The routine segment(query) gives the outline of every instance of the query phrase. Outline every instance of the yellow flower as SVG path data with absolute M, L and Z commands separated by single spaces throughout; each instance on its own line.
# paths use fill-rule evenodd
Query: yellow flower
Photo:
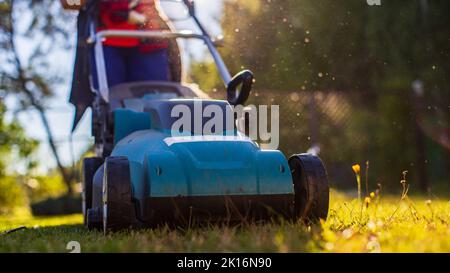
M 368 205 L 371 203 L 371 199 L 368 197 L 367 196 L 364 200 L 365 204 Z
M 358 200 L 361 201 L 361 182 L 360 169 L 360 165 L 358 164 L 356 164 L 352 166 L 352 168 L 355 173 L 357 181 L 358 191 Z
M 361 169 L 359 164 L 356 164 L 352 166 L 352 168 L 355 173 L 356 174 L 360 174 L 360 169 Z
M 375 198 L 375 194 L 376 193 L 372 192 L 371 191 L 370 196 L 372 199 Z

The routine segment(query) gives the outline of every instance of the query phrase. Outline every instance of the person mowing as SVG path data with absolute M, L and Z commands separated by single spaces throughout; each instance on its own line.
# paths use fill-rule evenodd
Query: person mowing
M 95 68 L 95 58 L 92 46 L 87 43 L 92 21 L 96 27 L 96 31 L 109 30 L 171 30 L 169 24 L 162 18 L 157 0 L 80 0 L 78 5 L 74 4 L 72 0 L 60 0 L 63 8 L 71 10 L 79 10 L 77 25 L 77 46 L 71 92 L 69 101 L 76 106 L 76 111 L 74 123 L 72 130 L 74 130 L 86 109 L 91 106 L 94 97 L 90 87 L 98 88 L 97 72 Z M 128 82 L 147 81 L 181 81 L 181 60 L 179 48 L 175 40 L 163 40 L 115 37 L 109 37 L 103 41 L 105 65 L 107 78 L 109 87 Z

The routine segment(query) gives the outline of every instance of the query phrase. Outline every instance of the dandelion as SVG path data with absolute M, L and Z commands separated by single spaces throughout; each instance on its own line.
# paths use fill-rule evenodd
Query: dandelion
M 374 192 L 371 192 L 370 194 L 370 198 L 374 199 L 375 197 L 376 196 Z
M 361 201 L 361 178 L 360 174 L 361 168 L 359 164 L 356 164 L 352 166 L 352 168 L 355 173 L 357 181 L 358 191 L 358 200 Z

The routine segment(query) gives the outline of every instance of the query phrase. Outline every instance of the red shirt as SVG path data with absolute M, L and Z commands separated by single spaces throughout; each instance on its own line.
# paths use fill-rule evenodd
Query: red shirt
M 130 2 L 129 0 L 101 0 L 99 8 L 100 10 L 100 26 L 98 27 L 98 31 L 105 30 L 159 30 L 163 28 L 159 25 L 156 26 L 149 23 L 144 25 L 136 25 L 128 22 L 128 14 L 130 10 L 129 6 Z M 168 46 L 167 41 L 150 42 L 136 38 L 114 38 L 106 38 L 103 44 L 108 46 L 125 47 L 131 47 L 140 46 L 143 52 L 150 52 L 158 49 L 167 48 Z M 133 10 L 146 16 L 150 20 L 157 21 L 162 20 L 159 16 L 153 0 L 141 0 Z

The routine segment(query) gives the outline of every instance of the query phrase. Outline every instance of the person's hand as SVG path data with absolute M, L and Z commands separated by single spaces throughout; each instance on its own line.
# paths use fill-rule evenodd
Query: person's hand
M 147 19 L 146 16 L 136 11 L 132 10 L 129 12 L 128 21 L 129 23 L 137 25 L 143 25 L 147 23 Z

